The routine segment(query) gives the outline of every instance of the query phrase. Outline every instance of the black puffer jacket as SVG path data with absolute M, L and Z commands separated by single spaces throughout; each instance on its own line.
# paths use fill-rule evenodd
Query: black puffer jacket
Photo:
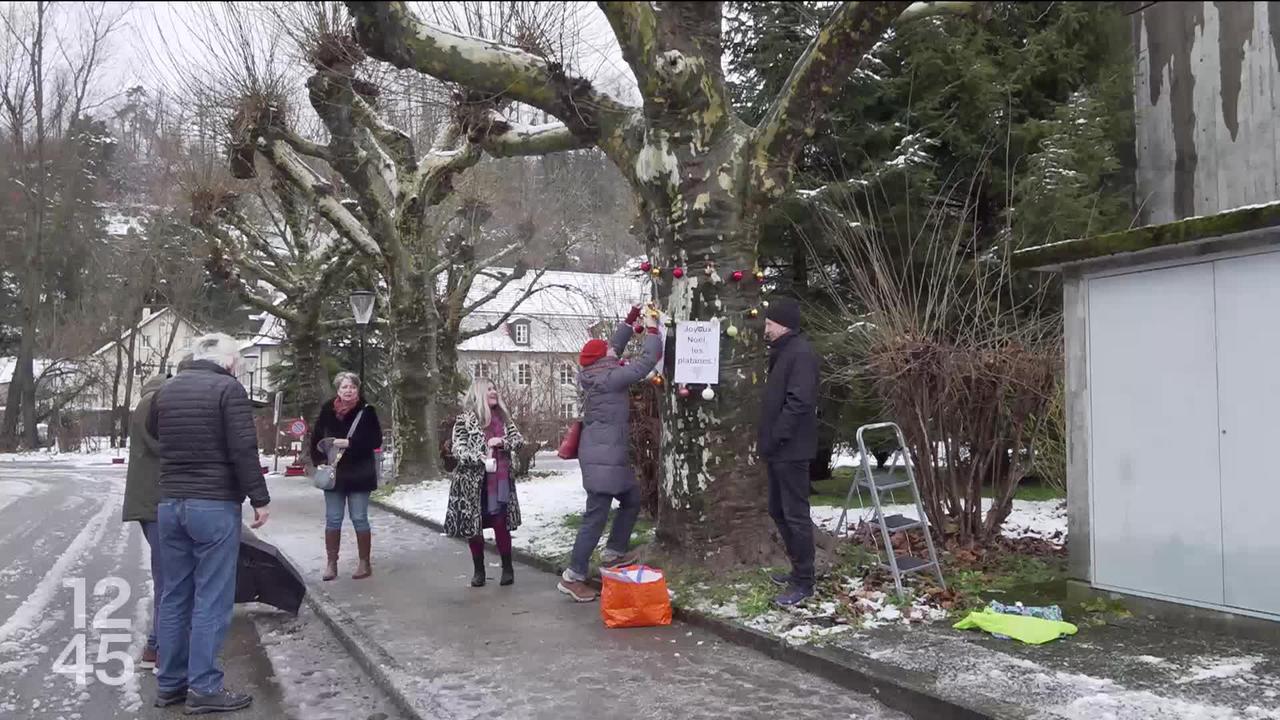
M 163 386 L 153 400 L 147 428 L 159 442 L 161 462 L 160 486 L 162 498 L 203 499 L 242 502 L 247 495 L 254 508 L 268 505 L 271 499 L 261 470 L 251 403 L 243 387 L 228 371 L 210 361 L 195 361 Z
M 328 462 L 327 453 L 321 447 L 321 440 L 346 438 L 357 415 L 363 410 L 360 423 L 350 437 L 350 444 L 336 466 L 335 491 L 345 493 L 374 491 L 377 487 L 377 475 L 375 450 L 382 446 L 382 431 L 379 419 L 373 406 L 362 401 L 343 419 L 339 419 L 334 410 L 333 399 L 322 404 L 312 432 L 310 450 L 313 463 L 317 466 Z

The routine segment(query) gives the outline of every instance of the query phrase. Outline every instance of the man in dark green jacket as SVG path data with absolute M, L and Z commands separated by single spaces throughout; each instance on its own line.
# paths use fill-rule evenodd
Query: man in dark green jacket
M 165 376 L 152 376 L 143 386 L 138 406 L 130 415 L 129 430 L 129 455 L 123 513 L 123 522 L 139 522 L 151 550 L 151 568 L 153 587 L 153 622 L 139 666 L 143 668 L 154 668 L 157 655 L 156 628 L 158 624 L 158 613 L 163 586 L 163 579 L 157 521 L 157 509 L 160 498 L 160 449 L 158 441 L 148 433 L 146 425 L 155 394 L 165 381 Z

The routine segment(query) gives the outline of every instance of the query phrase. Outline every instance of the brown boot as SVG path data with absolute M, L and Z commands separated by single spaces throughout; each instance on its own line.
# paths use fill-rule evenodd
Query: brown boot
M 326 567 L 321 580 L 328 581 L 336 579 L 341 537 L 341 530 L 329 530 L 325 529 L 325 543 L 327 559 Z
M 370 577 L 372 573 L 370 561 L 371 545 L 371 532 L 357 532 L 356 535 L 359 559 L 357 569 L 355 574 L 353 574 L 352 579 L 362 579 Z

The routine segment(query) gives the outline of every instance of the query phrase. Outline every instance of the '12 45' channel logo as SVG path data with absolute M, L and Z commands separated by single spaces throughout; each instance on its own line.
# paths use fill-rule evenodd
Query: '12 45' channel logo
M 71 578 L 63 581 L 63 586 L 72 589 L 74 594 L 73 607 L 75 633 L 54 663 L 52 669 L 55 673 L 75 676 L 78 686 L 87 686 L 89 674 L 93 674 L 99 682 L 109 686 L 124 685 L 134 673 L 134 660 L 128 649 L 132 643 L 131 620 L 127 618 L 115 618 L 111 616 L 127 603 L 131 594 L 129 582 L 117 577 L 108 577 L 96 582 L 93 591 L 94 597 L 106 597 L 112 589 L 116 595 L 94 614 L 91 626 L 86 626 L 86 582 L 84 578 Z M 86 631 L 91 627 L 97 636 L 96 661 L 88 664 L 88 637 Z M 121 669 L 118 674 L 111 674 L 107 666 L 115 661 L 120 661 Z M 111 650 L 112 646 L 125 645 L 125 650 Z

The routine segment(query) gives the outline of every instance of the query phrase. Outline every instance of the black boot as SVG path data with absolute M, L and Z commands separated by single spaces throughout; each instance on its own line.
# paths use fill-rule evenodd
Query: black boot
M 471 582 L 471 587 L 483 587 L 486 581 L 485 559 L 483 555 L 477 556 L 473 556 L 474 573 Z
M 511 586 L 514 582 L 514 573 L 512 556 L 508 554 L 501 556 L 502 570 L 500 586 Z

